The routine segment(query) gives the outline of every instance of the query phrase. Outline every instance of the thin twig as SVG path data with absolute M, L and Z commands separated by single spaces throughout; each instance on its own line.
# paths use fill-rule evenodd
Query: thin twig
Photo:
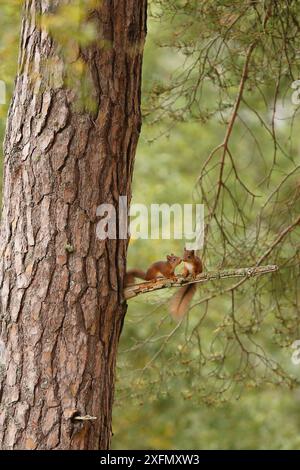
M 278 244 L 284 239 L 286 235 L 290 232 L 298 225 L 300 225 L 300 216 L 298 216 L 295 221 L 283 230 L 282 231 L 267 250 L 259 259 L 257 263 L 258 266 L 262 261 L 264 261 Z

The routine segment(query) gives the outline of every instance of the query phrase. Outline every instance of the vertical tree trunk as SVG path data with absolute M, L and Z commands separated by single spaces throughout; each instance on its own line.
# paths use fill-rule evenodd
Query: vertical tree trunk
M 6 132 L 3 206 L 0 259 L 1 303 L 2 324 L 0 350 L 1 386 L 0 449 L 107 449 L 110 444 L 116 353 L 126 307 L 122 298 L 122 285 L 125 268 L 127 240 L 98 240 L 96 236 L 96 207 L 102 203 L 118 204 L 119 195 L 130 195 L 134 157 L 141 124 L 140 99 L 142 53 L 146 30 L 146 0 L 99 0 L 99 4 L 90 15 L 96 22 L 100 40 L 87 48 L 82 56 L 87 64 L 93 86 L 90 92 L 97 106 L 96 115 L 74 109 L 74 92 L 63 85 L 63 62 L 57 45 L 38 25 L 41 16 L 64 1 L 26 0 L 21 37 L 20 64 Z M 98 417 L 93 421 L 78 421 L 73 419 L 74 413 Z

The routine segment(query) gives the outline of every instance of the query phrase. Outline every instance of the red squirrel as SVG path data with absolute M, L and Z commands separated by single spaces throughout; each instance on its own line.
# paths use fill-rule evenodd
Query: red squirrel
M 147 273 L 141 270 L 135 269 L 130 270 L 126 272 L 125 281 L 125 286 L 127 286 L 134 283 L 136 277 L 147 281 L 154 280 L 158 277 L 163 277 L 172 279 L 176 279 L 175 272 L 175 268 L 182 262 L 182 258 L 178 257 L 173 254 L 167 256 L 167 261 L 158 261 L 154 263 L 148 268 Z
M 180 288 L 172 297 L 170 301 L 169 308 L 171 314 L 175 321 L 179 321 L 183 318 L 187 311 L 190 303 L 196 291 L 196 284 L 189 284 Z M 196 255 L 194 250 L 188 250 L 184 249 L 183 261 L 184 263 L 184 269 L 182 275 L 184 278 L 190 275 L 194 278 L 203 271 L 203 265 L 201 259 Z

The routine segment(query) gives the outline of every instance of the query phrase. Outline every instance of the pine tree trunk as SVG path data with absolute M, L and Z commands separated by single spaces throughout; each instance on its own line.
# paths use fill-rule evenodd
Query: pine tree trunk
M 0 449 L 107 449 L 110 444 L 116 353 L 126 308 L 122 295 L 127 246 L 127 240 L 98 240 L 96 236 L 96 208 L 102 203 L 112 203 L 117 207 L 119 194 L 130 197 L 134 157 L 141 124 L 140 101 L 142 54 L 146 30 L 146 0 L 99 0 L 99 4 L 90 15 L 96 22 L 100 40 L 86 48 L 82 56 L 88 67 L 92 83 L 90 94 L 96 104 L 96 113 L 79 111 L 74 105 L 76 92 L 63 85 L 64 66 L 59 46 L 38 26 L 40 17 L 64 1 L 26 0 L 22 27 L 18 76 L 9 113 L 4 151 L 5 155 L 3 207 L 0 253 L 1 317 L 2 322 L 0 350 L 1 385 Z M 96 420 L 79 421 L 74 419 L 75 415 L 98 417 Z

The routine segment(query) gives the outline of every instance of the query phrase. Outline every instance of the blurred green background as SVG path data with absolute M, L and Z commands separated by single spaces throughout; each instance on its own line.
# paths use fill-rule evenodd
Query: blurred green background
M 300 445 L 300 391 L 297 385 L 300 378 L 300 367 L 292 363 L 292 342 L 299 337 L 299 310 L 296 295 L 299 290 L 299 237 L 292 239 L 267 262 L 283 264 L 282 274 L 267 276 L 260 280 L 250 280 L 241 287 L 235 299 L 235 310 L 240 326 L 239 333 L 244 345 L 253 352 L 249 364 L 233 331 L 233 303 L 230 295 L 217 295 L 209 303 L 203 302 L 192 308 L 188 320 L 177 329 L 169 317 L 166 304 L 171 292 L 154 293 L 130 300 L 119 351 L 113 426 L 113 449 L 297 449 Z M 227 121 L 226 106 L 231 109 L 245 55 L 236 53 L 236 63 L 221 96 L 211 82 L 205 83 L 201 93 L 201 109 L 198 114 L 193 107 L 182 113 L 189 92 L 183 87 L 177 96 L 174 78 L 186 70 L 186 62 L 195 55 L 186 53 L 193 43 L 199 41 L 200 22 L 192 8 L 185 10 L 184 19 L 171 10 L 161 18 L 161 11 L 167 3 L 182 9 L 190 2 L 151 2 L 146 46 L 144 55 L 143 96 L 144 121 L 136 158 L 133 187 L 133 202 L 146 204 L 203 202 L 195 184 L 200 170 L 211 150 L 223 140 Z M 295 188 L 300 180 L 296 170 L 273 200 L 270 195 L 288 173 L 292 171 L 299 156 L 299 142 L 294 138 L 300 131 L 299 117 L 293 118 L 293 129 L 289 119 L 278 120 L 276 158 L 274 166 L 274 139 L 254 113 L 250 112 L 244 108 L 229 145 L 237 159 L 237 165 L 244 182 L 258 197 L 252 201 L 237 185 L 230 172 L 227 176 L 228 186 L 247 214 L 247 231 L 232 228 L 232 221 L 236 220 L 236 211 L 229 199 L 223 198 L 224 225 L 237 249 L 233 249 L 222 241 L 216 230 L 204 260 L 207 269 L 252 265 L 278 233 L 282 221 L 288 224 L 299 208 L 299 201 L 295 195 Z M 7 84 L 7 101 L 11 96 L 16 68 L 21 1 L 1 0 L 0 77 Z M 184 243 L 180 240 L 132 240 L 129 247 L 128 266 L 146 269 L 153 261 L 164 258 L 169 252 L 182 253 Z M 271 67 L 267 72 L 258 67 L 256 75 L 264 88 L 263 94 L 256 88 L 246 90 L 248 103 L 270 121 L 275 81 Z M 287 76 L 282 89 L 281 116 L 290 115 L 294 110 L 291 101 L 290 80 Z M 231 285 L 232 281 L 201 286 L 197 294 L 198 301 Z M 213 37 L 217 30 L 216 12 L 211 9 L 206 11 L 207 21 L 200 34 Z M 8 105 L 0 105 L 0 134 L 3 141 Z M 256 226 L 256 216 L 269 198 L 271 202 L 262 216 L 262 233 Z M 238 40 L 244 49 L 248 40 L 246 19 Z M 209 183 L 214 190 L 218 176 L 212 171 Z M 293 197 L 293 206 L 287 216 L 287 199 Z M 269 167 L 271 171 L 268 181 L 260 182 Z M 232 7 L 232 2 L 215 2 L 221 7 Z M 191 80 L 196 80 L 200 71 L 195 66 Z M 164 100 L 166 96 L 175 98 L 172 105 Z M 261 50 L 256 57 L 257 65 L 261 60 Z M 242 9 L 244 2 L 238 2 L 236 7 Z M 274 58 L 274 69 L 278 68 Z

